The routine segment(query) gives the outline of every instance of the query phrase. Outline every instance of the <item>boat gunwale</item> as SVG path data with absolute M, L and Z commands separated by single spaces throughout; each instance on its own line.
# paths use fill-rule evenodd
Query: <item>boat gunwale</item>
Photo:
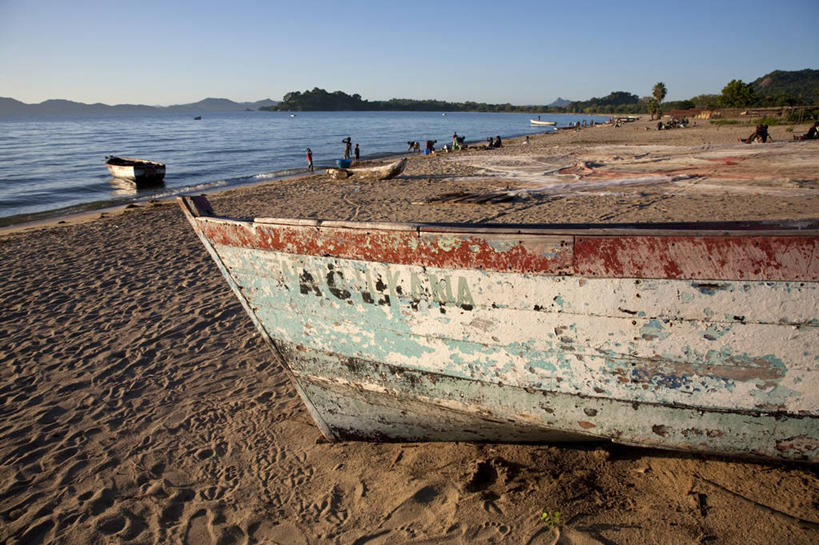
M 303 218 L 280 218 L 258 217 L 252 219 L 213 215 L 198 215 L 197 219 L 221 223 L 292 227 L 312 227 L 318 229 L 344 229 L 368 231 L 373 230 L 404 232 L 458 234 L 534 235 L 581 236 L 619 236 L 636 235 L 659 236 L 779 236 L 819 236 L 819 219 L 782 221 L 631 223 L 616 224 L 596 223 L 534 224 L 502 224 L 415 222 L 381 222 L 313 219 Z
M 109 156 L 104 163 L 107 166 L 130 167 L 135 167 L 142 164 L 165 168 L 165 163 L 157 161 L 127 157 L 115 156 Z M 121 164 L 113 162 L 109 162 L 113 159 L 127 162 L 127 164 Z

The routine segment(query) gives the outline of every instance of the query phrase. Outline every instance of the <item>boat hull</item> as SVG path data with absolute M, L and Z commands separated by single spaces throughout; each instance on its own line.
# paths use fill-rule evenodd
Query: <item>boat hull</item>
M 128 159 L 121 159 L 122 162 L 128 164 L 113 164 L 107 161 L 106 166 L 110 174 L 115 178 L 126 180 L 137 183 L 159 183 L 164 179 L 165 173 L 165 165 L 157 162 Z
M 384 180 L 394 178 L 403 172 L 407 163 L 406 157 L 386 165 L 375 167 L 371 167 L 327 169 L 329 176 L 334 179 L 344 179 L 354 177 L 357 179 Z
M 534 120 L 530 120 L 530 124 L 534 126 L 554 126 L 556 125 L 556 121 L 546 121 Z
M 331 439 L 348 440 L 532 442 L 575 442 L 608 439 L 621 444 L 687 451 L 704 451 L 739 456 L 781 457 L 798 460 L 810 451 L 802 423 L 797 419 L 782 420 L 780 416 L 670 406 L 663 404 L 578 396 L 555 391 L 540 391 L 498 383 L 470 380 L 306 349 L 302 346 L 277 343 L 294 373 L 305 398 L 309 400 L 320 426 Z M 749 449 L 749 445 L 769 443 L 772 428 L 783 437 L 770 443 L 773 448 Z
M 319 428 L 329 439 L 530 441 L 610 440 L 629 445 L 815 462 L 819 456 L 817 335 L 817 234 L 641 234 L 506 229 L 271 220 L 244 222 L 209 217 L 209 206 L 203 200 L 185 199 L 182 204 L 201 239 L 256 324 L 286 367 Z M 721 250 L 715 259 L 696 250 L 707 247 Z

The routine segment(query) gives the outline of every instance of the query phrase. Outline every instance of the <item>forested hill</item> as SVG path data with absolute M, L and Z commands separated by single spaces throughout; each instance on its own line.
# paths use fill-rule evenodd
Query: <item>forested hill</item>
M 509 104 L 491 104 L 472 102 L 450 102 L 435 100 L 391 99 L 387 101 L 372 101 L 364 100 L 357 94 L 349 95 L 341 91 L 329 92 L 315 87 L 312 91 L 299 92 L 295 91 L 286 94 L 278 105 L 262 109 L 273 111 L 404 111 L 481 112 L 563 112 L 592 111 L 610 113 L 638 113 L 642 106 L 637 95 L 621 91 L 614 92 L 605 97 L 590 99 L 586 101 L 567 101 L 562 98 L 563 106 L 549 105 L 534 105 L 516 106 Z
M 786 71 L 776 70 L 750 83 L 756 95 L 767 97 L 787 96 L 794 97 L 798 103 L 807 104 L 812 104 L 819 100 L 819 70 L 805 69 L 797 71 Z
M 437 100 L 392 99 L 385 101 L 371 101 L 362 99 L 359 94 L 349 95 L 341 91 L 329 92 L 323 89 L 315 88 L 313 90 L 301 92 L 296 91 L 285 94 L 281 102 L 276 105 L 264 109 L 272 111 L 434 111 L 449 112 L 464 111 L 507 112 L 544 111 L 548 108 L 544 106 L 514 106 L 510 104 L 492 104 L 478 103 L 469 101 L 456 103 Z
M 349 95 L 341 91 L 329 92 L 318 87 L 304 92 L 294 91 L 286 94 L 280 103 L 259 109 L 274 111 L 381 111 L 500 112 L 584 112 L 629 114 L 645 112 L 651 96 L 640 97 L 627 91 L 615 91 L 604 97 L 596 97 L 581 101 L 568 101 L 562 98 L 549 105 L 531 105 L 491 104 L 472 102 L 449 102 L 437 100 L 392 99 L 385 101 L 371 101 L 362 99 L 359 94 Z M 723 90 L 723 95 L 700 95 L 687 100 L 662 103 L 663 110 L 703 107 L 810 105 L 819 103 L 819 70 L 805 69 L 797 71 L 774 71 L 748 84 L 736 79 L 729 82 Z M 742 87 L 745 91 L 738 102 L 730 93 L 735 87 Z

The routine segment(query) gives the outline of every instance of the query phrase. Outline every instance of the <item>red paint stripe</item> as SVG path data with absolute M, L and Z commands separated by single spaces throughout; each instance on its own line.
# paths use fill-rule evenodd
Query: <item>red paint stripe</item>
M 577 275 L 592 277 L 705 279 L 726 280 L 819 281 L 819 237 L 811 236 L 631 236 L 610 237 L 604 236 L 576 237 L 574 252 L 574 268 Z
M 663 236 L 637 235 L 613 236 L 575 236 L 556 237 L 550 236 L 434 233 L 410 231 L 372 230 L 325 227 L 273 225 L 200 221 L 199 225 L 206 236 L 216 244 L 312 256 L 329 256 L 366 261 L 457 269 L 479 269 L 492 271 L 616 278 L 650 278 L 728 280 L 819 281 L 819 239 L 816 235 L 796 236 Z M 562 245 L 554 245 L 557 240 L 564 240 Z
M 478 235 L 424 232 L 420 236 L 414 231 L 365 230 L 324 227 L 318 229 L 314 227 L 228 223 L 202 221 L 198 224 L 206 237 L 216 244 L 313 256 L 328 256 L 367 261 L 457 269 L 479 269 L 504 272 L 551 274 L 571 274 L 572 256 L 571 236 L 564 237 L 497 235 Z M 554 245 L 559 240 L 565 241 L 562 245 Z

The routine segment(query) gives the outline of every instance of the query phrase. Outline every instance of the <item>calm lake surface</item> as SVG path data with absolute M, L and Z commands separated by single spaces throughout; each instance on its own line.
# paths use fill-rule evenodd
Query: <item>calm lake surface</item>
M 342 139 L 348 136 L 360 146 L 362 159 L 405 153 L 408 141 L 438 140 L 436 149 L 450 142 L 453 132 L 466 137 L 467 142 L 484 142 L 490 136 L 512 137 L 543 132 L 549 128 L 529 126 L 534 114 L 412 112 L 297 112 L 293 118 L 286 112 L 253 112 L 204 114 L 202 120 L 194 120 L 192 115 L 171 113 L 83 116 L 76 115 L 0 118 L 0 225 L 20 222 L 142 200 L 169 197 L 190 192 L 207 192 L 306 172 L 305 148 L 311 147 L 316 167 L 331 166 L 343 155 Z M 163 187 L 137 191 L 131 184 L 112 178 L 103 164 L 109 154 L 166 162 L 167 170 Z M 541 114 L 541 120 L 556 120 L 559 127 L 582 120 L 603 122 L 607 117 L 561 114 Z

